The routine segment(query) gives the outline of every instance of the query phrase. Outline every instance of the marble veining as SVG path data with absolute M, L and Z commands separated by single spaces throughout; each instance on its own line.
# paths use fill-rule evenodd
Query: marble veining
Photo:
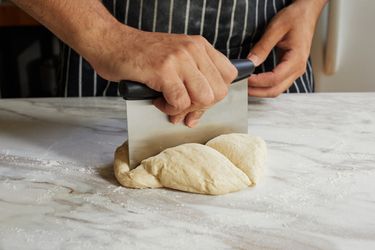
M 259 185 L 241 192 L 220 196 L 204 196 L 163 189 L 155 190 L 132 190 L 120 187 L 113 176 L 112 165 L 114 149 L 127 138 L 124 101 L 118 98 L 89 98 L 0 100 L 0 249 L 219 249 L 375 249 L 375 93 L 348 93 L 338 94 L 284 95 L 275 99 L 249 99 L 249 132 L 261 136 L 266 140 L 269 150 L 267 175 Z

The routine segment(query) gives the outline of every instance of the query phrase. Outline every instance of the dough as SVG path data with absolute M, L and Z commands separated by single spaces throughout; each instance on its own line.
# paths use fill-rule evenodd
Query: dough
M 114 170 L 115 176 L 118 181 L 125 187 L 138 188 L 155 188 L 164 187 L 160 183 L 156 177 L 149 173 L 142 167 L 138 167 L 130 171 L 128 153 L 128 145 L 126 141 L 122 146 L 118 147 L 115 153 Z
M 115 170 L 116 179 L 123 185 L 132 188 L 148 188 L 146 187 L 156 188 L 161 186 L 173 189 L 190 192 L 197 193 L 217 195 L 241 190 L 247 187 L 251 184 L 248 177 L 231 163 L 227 158 L 215 150 L 204 145 L 194 143 L 190 143 L 167 149 L 155 156 L 142 161 L 141 165 L 129 172 L 128 159 L 122 155 L 127 152 L 127 145 L 125 144 L 116 151 Z
M 229 134 L 214 138 L 205 145 L 194 143 L 190 143 L 167 149 L 157 155 L 144 160 L 141 163 L 137 168 L 129 171 L 128 146 L 126 142 L 116 150 L 115 155 L 114 169 L 116 178 L 123 186 L 133 188 L 154 188 L 165 187 L 178 190 L 196 193 L 216 195 L 238 191 L 252 185 L 256 184 L 263 170 L 266 154 L 266 147 L 265 143 L 261 138 L 247 135 L 248 134 Z
M 213 148 L 228 158 L 231 162 L 245 173 L 249 178 L 253 184 L 256 184 L 261 177 L 263 175 L 267 152 L 266 144 L 262 138 L 246 134 L 238 134 L 234 133 L 232 134 L 227 134 L 219 136 L 209 141 L 206 145 Z

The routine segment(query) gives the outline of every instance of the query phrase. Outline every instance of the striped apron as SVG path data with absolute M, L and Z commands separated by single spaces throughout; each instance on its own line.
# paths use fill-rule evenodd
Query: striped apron
M 121 22 L 138 29 L 149 31 L 190 34 L 191 35 L 202 35 L 218 50 L 230 58 L 246 58 L 251 48 L 260 38 L 267 24 L 278 11 L 290 4 L 292 0 L 102 0 L 108 11 Z M 61 96 L 118 96 L 118 84 L 101 78 L 83 58 L 66 45 L 62 44 L 61 67 L 59 77 L 60 81 Z M 304 75 L 297 79 L 286 92 L 291 93 L 303 93 L 314 92 L 314 83 L 311 62 L 309 58 Z M 277 65 L 276 51 L 273 50 L 265 62 L 257 68 L 255 73 L 270 71 Z

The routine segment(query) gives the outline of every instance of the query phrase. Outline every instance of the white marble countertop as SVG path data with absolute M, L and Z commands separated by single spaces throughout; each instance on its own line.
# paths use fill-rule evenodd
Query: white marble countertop
M 130 190 L 119 186 L 114 178 L 111 164 L 115 148 L 126 139 L 124 103 L 120 98 L 0 100 L 0 249 L 171 249 L 337 249 L 375 249 L 375 93 L 361 94 L 338 94 L 285 95 L 275 99 L 251 100 L 249 104 L 249 130 L 254 134 L 262 136 L 267 142 L 269 147 L 268 170 L 265 179 L 256 187 L 240 192 L 222 196 L 206 196 L 166 190 Z

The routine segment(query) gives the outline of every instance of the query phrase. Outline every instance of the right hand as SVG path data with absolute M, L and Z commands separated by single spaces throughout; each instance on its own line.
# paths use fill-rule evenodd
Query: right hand
M 98 73 L 103 77 L 111 81 L 131 80 L 140 82 L 157 91 L 162 92 L 164 97 L 154 101 L 154 105 L 169 116 L 171 122 L 176 123 L 184 121 L 187 126 L 192 127 L 196 125 L 204 110 L 221 100 L 227 95 L 229 86 L 237 75 L 237 70 L 223 54 L 218 51 L 202 36 L 191 36 L 180 34 L 154 33 L 137 30 L 123 25 L 112 31 L 113 38 L 108 38 L 110 43 L 107 55 L 102 55 L 93 59 L 91 63 Z

